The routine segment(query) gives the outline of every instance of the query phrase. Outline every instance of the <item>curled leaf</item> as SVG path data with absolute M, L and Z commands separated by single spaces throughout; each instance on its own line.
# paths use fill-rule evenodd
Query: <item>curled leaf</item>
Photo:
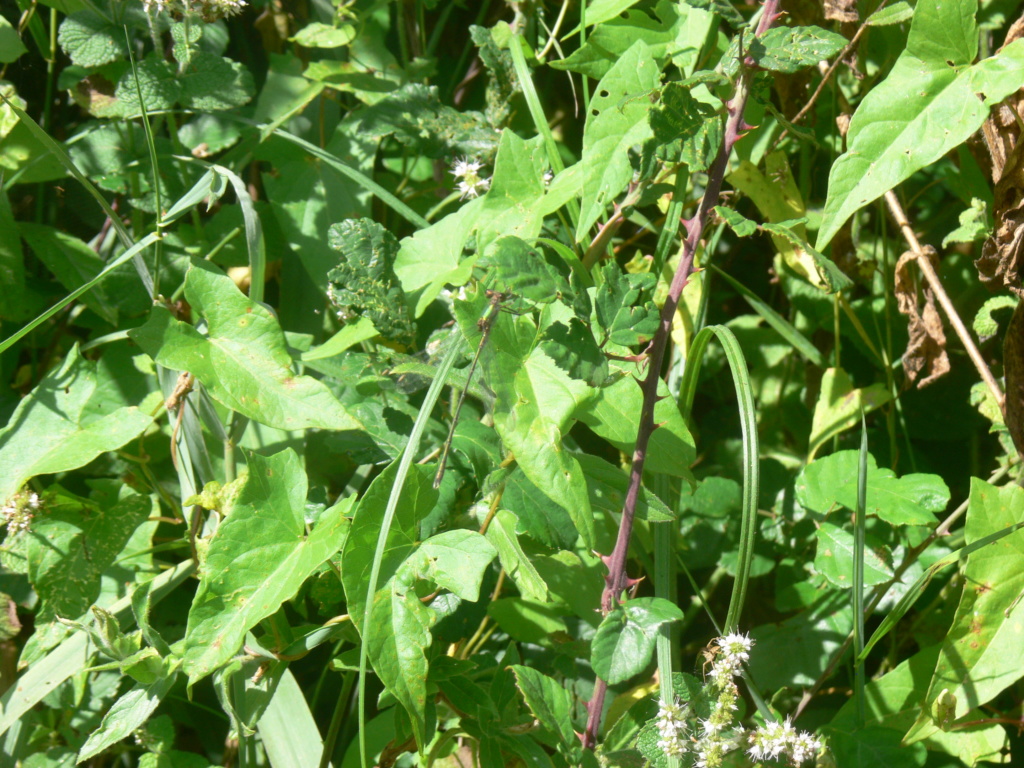
M 916 383 L 918 389 L 925 387 L 949 371 L 950 365 L 946 349 L 946 339 L 941 320 L 932 291 L 928 288 L 924 289 L 924 308 L 918 311 L 918 291 L 908 266 L 919 257 L 910 250 L 900 257 L 895 270 L 895 292 L 899 311 L 908 317 L 909 342 L 903 357 L 903 366 L 909 382 Z M 926 257 L 937 265 L 937 252 L 930 246 L 925 246 Z M 927 374 L 921 379 L 922 373 Z

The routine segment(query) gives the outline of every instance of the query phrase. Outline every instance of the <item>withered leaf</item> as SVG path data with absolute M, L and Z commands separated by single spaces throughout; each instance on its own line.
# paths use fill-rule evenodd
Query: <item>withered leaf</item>
M 981 131 L 988 156 L 983 158 L 988 166 L 995 184 L 993 214 L 996 225 L 995 232 L 983 243 L 982 254 L 975 262 L 981 280 L 992 290 L 998 291 L 1007 288 L 1024 298 L 1021 282 L 1024 265 L 1024 142 L 1020 141 L 1020 127 L 1024 114 L 1024 99 L 1020 90 L 996 107 L 983 125 Z M 1024 15 L 1010 27 L 1003 47 L 1024 36 Z
M 923 388 L 949 371 L 950 365 L 946 349 L 946 339 L 941 320 L 932 291 L 928 288 L 924 289 L 924 308 L 918 311 L 918 291 L 909 266 L 918 258 L 911 250 L 901 256 L 895 268 L 895 293 L 899 311 L 908 317 L 909 342 L 902 359 L 904 370 L 909 383 L 916 383 L 917 388 Z M 925 246 L 926 257 L 937 266 L 937 253 L 933 247 Z
M 1003 354 L 1005 385 L 1005 421 L 1015 446 L 1024 459 L 1024 299 L 1018 303 L 1007 329 L 1003 347 Z
M 855 23 L 859 21 L 859 17 L 856 0 L 824 0 L 824 14 L 826 19 L 848 23 Z

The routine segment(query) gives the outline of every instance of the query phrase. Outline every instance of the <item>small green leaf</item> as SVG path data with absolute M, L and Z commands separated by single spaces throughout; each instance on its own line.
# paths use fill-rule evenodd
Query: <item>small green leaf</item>
M 62 21 L 58 33 L 58 42 L 70 58 L 73 64 L 92 69 L 127 57 L 127 41 L 122 26 L 89 10 L 81 10 L 70 15 Z
M 853 534 L 824 521 L 816 532 L 817 548 L 814 564 L 815 569 L 836 586 L 844 588 L 852 587 L 853 565 L 855 554 Z M 893 577 L 892 567 L 879 557 L 874 549 L 866 548 L 864 552 L 864 586 L 872 586 L 886 582 Z
M 190 685 L 219 668 L 237 652 L 249 630 L 280 607 L 325 560 L 340 550 L 348 534 L 349 522 L 345 516 L 351 509 L 356 498 L 348 497 L 322 513 L 310 534 L 305 518 L 307 483 L 306 474 L 295 452 L 289 449 L 269 457 L 247 452 L 249 472 L 227 519 L 222 522 L 210 542 L 197 592 L 189 612 L 182 669 L 188 674 Z
M 13 62 L 23 54 L 28 51 L 18 35 L 17 31 L 5 17 L 0 17 L 0 64 L 7 64 Z
M 868 459 L 866 512 L 894 525 L 934 525 L 935 515 L 944 511 L 950 499 L 950 492 L 943 480 L 937 475 L 916 473 L 897 478 L 891 470 L 877 467 L 875 458 L 869 454 Z M 803 506 L 821 514 L 826 514 L 838 504 L 852 511 L 857 508 L 858 451 L 846 450 L 816 460 L 803 469 L 797 479 L 795 488 L 798 502 Z
M 906 0 L 898 0 L 898 1 L 872 13 L 865 22 L 869 26 L 884 26 L 898 24 L 908 21 L 913 17 L 914 9 L 912 5 Z
M 135 407 L 120 407 L 103 414 L 92 411 L 91 401 L 98 397 L 96 363 L 82 358 L 76 345 L 71 349 L 63 363 L 45 376 L 30 394 L 19 402 L 6 427 L 0 430 L 0 499 L 6 500 L 32 477 L 66 471 L 84 466 L 104 452 L 116 450 L 142 433 L 152 422 L 152 418 Z
M 192 58 L 184 74 L 178 77 L 181 87 L 180 99 L 182 106 L 199 111 L 216 111 L 236 108 L 247 104 L 255 94 L 253 77 L 246 67 L 240 63 L 205 51 L 199 51 Z M 147 101 L 147 110 L 151 108 Z
M 304 27 L 295 35 L 288 39 L 305 47 L 329 49 L 345 46 L 352 42 L 356 36 L 356 28 L 350 24 L 344 24 L 338 27 L 318 22 L 311 22 Z
M 989 233 L 991 229 L 988 219 L 987 204 L 979 198 L 972 198 L 971 207 L 961 212 L 959 216 L 959 226 L 943 238 L 942 247 L 946 248 L 951 243 L 969 243 L 979 240 L 983 240 Z
M 993 313 L 1002 310 L 1006 310 L 1005 315 L 1007 319 L 1016 307 L 1019 300 L 1016 296 L 1004 296 L 988 298 L 975 315 L 972 325 L 974 331 L 983 342 L 996 335 L 999 329 L 999 322 L 993 317 Z
M 612 685 L 623 682 L 640 673 L 650 663 L 659 631 L 664 624 L 683 619 L 683 612 L 674 604 L 662 598 L 638 598 L 624 602 L 605 617 L 593 638 L 591 660 L 595 673 Z
M 658 146 L 658 157 L 674 162 L 677 158 L 687 164 L 691 173 L 706 170 L 718 153 L 723 135 L 723 123 L 718 100 L 708 95 L 701 99 L 695 97 L 692 89 L 697 83 L 672 81 L 662 89 L 660 100 L 650 113 L 650 123 L 655 141 Z
M 598 289 L 594 304 L 599 325 L 612 343 L 624 346 L 633 346 L 650 340 L 656 332 L 661 315 L 651 299 L 656 277 L 649 273 L 632 274 L 624 272 L 612 261 L 601 268 L 602 282 Z
M 861 413 L 868 413 L 891 399 L 891 395 L 884 385 L 880 383 L 859 389 L 854 388 L 849 376 L 843 369 L 828 368 L 822 378 L 820 394 L 814 410 L 810 439 L 809 458 L 813 458 L 819 448 L 827 441 L 858 423 Z
M 829 59 L 845 47 L 847 40 L 842 35 L 814 26 L 774 27 L 750 44 L 750 54 L 758 66 L 768 70 L 786 73 L 793 73 L 805 68 L 815 66 L 821 61 Z
M 191 326 L 176 319 L 163 306 L 155 306 L 146 324 L 129 332 L 129 336 L 159 364 L 180 371 L 189 371 L 201 381 L 215 400 L 255 421 L 280 429 L 291 430 L 313 427 L 341 430 L 361 430 L 363 425 L 348 413 L 322 382 L 307 376 L 296 376 L 291 369 L 292 362 L 278 321 L 265 307 L 242 294 L 232 280 L 207 263 L 196 260 L 186 276 L 185 296 L 198 316 L 206 320 L 208 326 L 205 336 Z
M 758 228 L 756 222 L 748 219 L 732 209 L 721 206 L 715 206 L 714 211 L 725 221 L 738 237 L 746 237 L 755 233 Z
M 131 735 L 138 729 L 142 727 L 171 690 L 176 680 L 176 674 L 171 674 L 148 685 L 137 684 L 118 699 L 105 714 L 99 728 L 93 731 L 78 753 L 77 762 L 81 763 Z
M 524 597 L 541 602 L 548 601 L 548 588 L 535 566 L 520 544 L 516 531 L 518 520 L 515 514 L 507 509 L 499 509 L 492 520 L 486 532 L 486 538 L 496 550 L 501 566 L 509 576 Z

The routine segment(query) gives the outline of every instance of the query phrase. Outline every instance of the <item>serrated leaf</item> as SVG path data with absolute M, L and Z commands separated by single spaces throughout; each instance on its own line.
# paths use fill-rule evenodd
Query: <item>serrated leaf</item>
M 155 306 L 146 324 L 129 332 L 129 336 L 158 363 L 174 370 L 191 372 L 206 388 L 212 397 L 228 407 L 256 421 L 279 429 L 292 430 L 313 427 L 340 430 L 361 430 L 362 426 L 319 380 L 293 373 L 283 333 L 277 320 L 265 307 L 242 294 L 232 280 L 207 263 L 195 261 L 186 276 L 185 295 L 197 316 L 206 320 L 208 327 L 205 336 L 190 325 L 175 319 L 163 306 Z
M 648 117 L 652 105 L 648 95 L 658 84 L 659 69 L 646 44 L 638 40 L 630 47 L 601 80 L 595 90 L 584 129 L 582 160 L 583 168 L 581 214 L 576 230 L 576 241 L 584 241 L 589 230 L 633 178 L 633 166 L 630 160 L 630 150 L 645 143 L 652 135 Z
M 959 226 L 943 238 L 942 247 L 946 248 L 951 243 L 968 243 L 984 239 L 990 232 L 991 228 L 988 222 L 987 204 L 979 198 L 972 198 L 971 207 L 961 212 L 959 216 Z
M 993 106 L 1018 89 L 1024 78 L 1024 41 L 1014 41 L 997 54 L 974 65 L 978 49 L 978 36 L 974 18 L 978 0 L 920 0 L 916 6 L 907 45 L 886 79 L 864 97 L 851 121 L 847 138 L 848 150 L 832 166 L 826 203 L 816 245 L 820 251 L 855 212 L 964 142 L 979 129 Z
M 608 360 L 597 344 L 590 330 L 576 317 L 571 317 L 566 325 L 562 320 L 547 326 L 539 343 L 541 349 L 554 361 L 557 366 L 571 377 L 584 382 L 593 387 L 600 386 L 608 376 Z
M 853 534 L 824 521 L 816 532 L 817 546 L 814 563 L 815 569 L 836 586 L 844 588 L 852 587 L 854 560 L 856 554 Z M 872 586 L 886 582 L 893 577 L 892 567 L 887 563 L 871 548 L 864 548 L 864 586 Z
M 877 467 L 875 457 L 868 454 L 866 512 L 895 525 L 931 525 L 935 523 L 935 515 L 944 511 L 950 499 L 950 492 L 944 481 L 937 475 L 916 473 L 897 478 L 891 470 Z M 795 487 L 797 499 L 802 506 L 825 515 L 838 504 L 853 511 L 857 506 L 858 451 L 847 449 L 816 460 L 803 469 L 797 479 Z
M 58 43 L 75 65 L 91 69 L 128 57 L 127 42 L 123 27 L 111 19 L 104 18 L 90 10 L 81 10 L 70 15 L 63 20 L 58 31 Z
M 415 327 L 409 315 L 404 292 L 394 273 L 393 264 L 399 247 L 397 239 L 379 224 L 369 219 L 350 219 L 331 226 L 327 236 L 330 247 L 338 253 L 340 263 L 328 273 L 328 297 L 346 323 L 369 320 L 386 339 L 409 345 L 415 341 Z
M 198 589 L 189 611 L 182 668 L 188 674 L 190 685 L 216 670 L 238 652 L 247 632 L 263 619 L 277 611 L 283 602 L 291 598 L 314 571 L 343 546 L 350 527 L 346 516 L 355 502 L 354 495 L 340 501 L 322 514 L 309 534 L 305 518 L 307 476 L 299 458 L 291 448 L 269 457 L 246 453 L 249 471 L 227 519 L 221 523 L 209 544 Z
M 624 346 L 632 346 L 645 342 L 655 335 L 661 315 L 652 300 L 652 292 L 657 279 L 649 273 L 631 274 L 624 273 L 615 263 L 608 263 L 601 268 L 603 280 L 597 291 L 594 304 L 599 325 L 612 343 Z
M 558 682 L 538 671 L 525 666 L 515 665 L 510 667 L 515 675 L 517 686 L 522 694 L 527 706 L 543 727 L 551 731 L 558 739 L 563 750 L 572 753 L 578 751 L 578 743 L 571 723 L 572 700 L 568 692 Z
M 623 682 L 640 673 L 650 663 L 660 628 L 665 624 L 683 619 L 683 612 L 674 604 L 665 599 L 648 597 L 629 600 L 617 607 L 604 618 L 592 641 L 591 662 L 596 675 L 613 685 Z
M 814 26 L 798 26 L 794 27 L 773 27 L 750 43 L 749 54 L 759 66 L 767 70 L 787 73 L 793 73 L 805 68 L 814 66 L 819 62 L 829 59 L 845 47 L 847 40 L 842 35 Z
M 941 724 L 933 719 L 933 708 L 945 689 L 957 700 L 949 720 L 958 720 L 971 710 L 985 704 L 1022 677 L 1024 670 L 1018 662 L 1020 639 L 1024 632 L 1024 613 L 1018 604 L 1024 589 L 1024 570 L 1020 567 L 1024 554 L 1024 531 L 1019 530 L 970 554 L 965 568 L 963 590 L 951 627 L 944 640 L 918 718 L 904 738 L 907 743 L 914 743 L 937 732 Z M 965 529 L 966 545 L 1024 520 L 1024 490 L 1014 484 L 999 488 L 972 477 Z
M 1010 310 L 1005 314 L 1011 314 L 1020 300 L 1013 296 L 1003 296 L 988 298 L 977 313 L 972 323 L 972 328 L 983 342 L 997 334 L 999 327 L 998 321 L 993 317 L 993 313 L 1002 310 Z
M 90 402 L 97 394 L 96 363 L 83 359 L 75 345 L 62 364 L 43 378 L 30 394 L 19 402 L 6 427 L 0 430 L 0 499 L 6 500 L 32 477 L 75 469 L 85 465 L 104 452 L 118 449 L 142 433 L 152 422 L 152 418 L 135 407 L 122 407 L 105 414 L 92 412 Z
M 58 617 L 76 619 L 85 613 L 101 596 L 101 577 L 115 560 L 139 525 L 153 512 L 153 501 L 146 495 L 132 494 L 108 508 L 89 505 L 75 497 L 60 495 L 46 499 L 45 513 L 35 520 L 25 550 L 29 579 L 43 603 L 37 615 L 37 622 L 50 621 Z
M 185 72 L 177 78 L 181 86 L 180 99 L 182 106 L 201 111 L 215 111 L 231 109 L 245 105 L 250 101 L 255 93 L 255 88 L 252 76 L 243 64 L 205 51 L 198 51 L 193 56 Z

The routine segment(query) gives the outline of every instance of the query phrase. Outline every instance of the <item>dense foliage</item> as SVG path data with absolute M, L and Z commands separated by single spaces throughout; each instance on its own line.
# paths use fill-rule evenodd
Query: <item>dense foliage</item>
M 715 0 L 306 0 L 18 0 L 0 5 L 0 500 L 0 753 L 3 765 L 190 766 L 736 766 L 787 764 L 948 768 L 1021 761 L 1024 523 L 1024 310 L 1022 285 L 1024 20 L 1010 0 L 767 0 L 764 6 Z

